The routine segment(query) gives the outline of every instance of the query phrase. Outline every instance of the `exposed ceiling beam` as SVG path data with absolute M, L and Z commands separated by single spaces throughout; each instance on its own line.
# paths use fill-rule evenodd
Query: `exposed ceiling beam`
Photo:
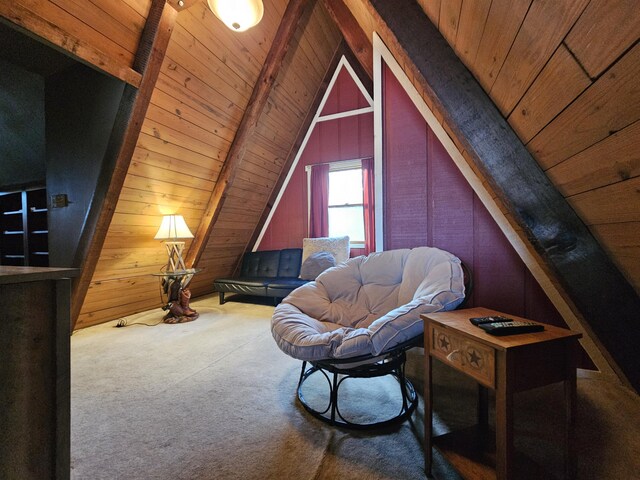
M 366 72 L 369 78 L 373 79 L 373 56 L 372 39 L 367 36 L 342 0 L 324 0 L 324 4 L 328 12 L 335 22 L 354 55 L 357 57 L 359 63 Z
M 153 0 L 134 62 L 134 67 L 141 75 L 140 87 L 136 88 L 126 85 L 106 151 L 96 190 L 93 196 L 73 265 L 81 268 L 81 272 L 74 285 L 72 296 L 72 331 L 75 326 L 85 297 L 95 270 L 137 142 L 146 113 L 174 26 L 178 12 L 164 0 Z
M 232 185 L 239 166 L 244 158 L 247 146 L 255 130 L 257 122 L 266 104 L 275 81 L 308 0 L 290 0 L 285 11 L 266 59 L 263 65 L 244 113 L 200 223 L 185 259 L 186 265 L 193 267 L 201 257 L 216 221 L 222 209 L 229 190 Z
M 49 21 L 41 17 L 34 11 L 24 7 L 15 2 L 8 2 L 0 1 L 0 15 L 13 24 L 23 29 L 24 33 L 30 36 L 36 36 L 50 44 L 53 48 L 66 52 L 92 66 L 97 66 L 106 72 L 134 87 L 139 87 L 142 77 L 139 72 L 88 43 L 63 30 Z
M 410 0 L 388 2 L 381 0 L 363 0 L 379 17 L 419 73 L 424 90 L 444 118 L 445 123 L 512 215 L 526 237 L 577 310 L 577 317 L 586 322 L 583 329 L 593 332 L 616 371 L 636 389 L 640 389 L 640 357 L 636 351 L 640 338 L 640 331 L 637 327 L 637 317 L 640 310 L 640 297 L 615 266 L 578 216 L 550 181 L 481 87 L 416 3 Z

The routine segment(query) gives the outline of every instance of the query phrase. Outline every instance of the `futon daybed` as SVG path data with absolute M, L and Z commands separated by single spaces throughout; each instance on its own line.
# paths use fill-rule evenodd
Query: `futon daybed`
M 225 293 L 231 293 L 273 298 L 275 302 L 289 295 L 292 291 L 309 282 L 299 278 L 302 255 L 302 248 L 292 248 L 288 249 L 264 251 L 248 252 L 244 254 L 239 276 L 231 278 L 222 278 L 214 280 L 214 290 L 219 292 L 220 304 L 225 304 Z

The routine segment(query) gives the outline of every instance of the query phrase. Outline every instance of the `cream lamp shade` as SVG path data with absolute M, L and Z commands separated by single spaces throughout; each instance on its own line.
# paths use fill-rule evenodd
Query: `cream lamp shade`
M 258 24 L 263 17 L 264 9 L 262 0 L 207 0 L 210 8 L 215 15 L 229 28 L 234 31 L 239 32 L 244 31 Z
M 168 272 L 183 272 L 187 270 L 182 255 L 184 250 L 185 242 L 177 239 L 193 238 L 193 234 L 190 231 L 182 215 L 165 215 L 158 231 L 154 238 L 157 240 L 163 240 L 168 254 L 168 260 L 166 270 Z
M 163 219 L 160 227 L 154 238 L 157 240 L 170 240 L 182 238 L 193 238 L 193 235 L 189 229 L 182 215 L 165 215 Z

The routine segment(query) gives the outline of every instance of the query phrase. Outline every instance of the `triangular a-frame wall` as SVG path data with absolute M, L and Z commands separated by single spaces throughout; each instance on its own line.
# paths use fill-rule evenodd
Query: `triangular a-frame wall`
M 423 100 L 379 37 L 374 36 L 374 78 L 376 127 L 376 180 L 385 187 L 376 189 L 376 222 L 385 226 L 376 230 L 386 249 L 408 247 L 417 238 L 426 238 L 429 244 L 451 251 L 460 257 L 473 271 L 475 288 L 470 305 L 483 306 L 574 329 L 583 333 L 582 345 L 597 368 L 604 373 L 615 375 L 596 345 L 586 333 L 542 269 L 538 266 L 502 211 L 476 174 L 470 167 L 433 113 Z M 395 173 L 394 157 L 403 156 L 404 170 L 411 174 Z M 411 181 L 417 185 L 422 181 L 424 186 L 414 198 L 407 198 L 405 193 L 410 190 L 418 191 L 418 187 L 411 189 Z M 398 215 L 396 203 L 413 205 L 413 211 Z M 581 366 L 592 366 L 585 356 Z M 427 161 L 415 162 L 411 159 L 427 157 Z M 409 238 L 401 232 L 411 231 Z M 385 102 L 392 107 L 385 109 Z M 389 211 L 397 212 L 390 216 Z
M 373 156 L 373 99 L 344 55 L 337 66 L 312 121 L 286 177 L 270 212 L 253 247 L 254 251 L 300 246 L 304 237 L 308 236 L 307 189 L 305 174 L 305 166 L 319 163 L 361 159 Z M 352 254 L 361 253 L 352 250 Z

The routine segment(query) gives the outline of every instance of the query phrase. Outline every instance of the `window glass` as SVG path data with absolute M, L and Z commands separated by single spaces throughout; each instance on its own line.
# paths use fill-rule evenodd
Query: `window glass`
M 361 168 L 329 171 L 329 196 L 328 203 L 329 237 L 348 235 L 352 244 L 364 243 L 363 192 Z
M 351 243 L 364 243 L 364 238 L 363 207 L 361 206 L 337 207 L 329 207 L 329 236 L 334 237 L 348 235 Z
M 331 171 L 329 173 L 329 206 L 351 204 L 363 204 L 362 171 L 359 167 L 358 169 Z

